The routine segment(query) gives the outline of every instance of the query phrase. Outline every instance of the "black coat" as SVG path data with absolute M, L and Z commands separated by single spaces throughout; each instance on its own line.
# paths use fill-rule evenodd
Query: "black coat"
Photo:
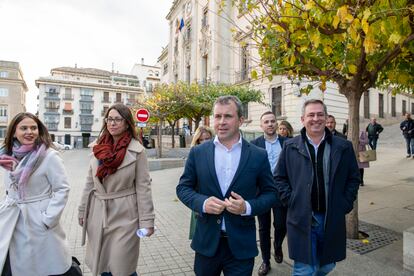
M 296 261 L 311 264 L 311 223 L 312 219 L 311 194 L 311 189 L 313 181 L 313 167 L 305 139 L 304 128 L 302 134 L 286 141 L 277 165 L 275 179 L 281 201 L 288 206 L 287 221 L 289 256 Z M 360 179 L 358 165 L 351 142 L 331 135 L 326 127 L 326 135 L 327 143 L 330 143 L 329 168 L 329 175 L 326 192 L 328 197 L 325 224 L 325 235 L 323 252 L 320 261 L 322 265 L 343 260 L 346 256 L 346 236 L 345 215 L 353 209 L 353 203 L 357 195 Z
M 402 130 L 404 138 L 413 138 L 414 136 L 414 120 L 412 119 L 408 119 L 410 120 L 404 120 L 400 125 L 400 129 Z
M 368 132 L 368 137 L 373 137 L 378 138 L 380 133 L 383 131 L 383 127 L 379 124 L 378 123 L 372 124 L 370 122 L 366 128 L 367 134 Z M 372 125 L 373 127 L 373 132 L 370 132 L 369 130 L 369 126 Z

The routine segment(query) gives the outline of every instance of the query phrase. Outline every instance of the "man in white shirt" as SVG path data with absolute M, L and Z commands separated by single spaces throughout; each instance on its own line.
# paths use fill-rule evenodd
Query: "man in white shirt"
M 267 212 L 259 216 L 258 215 L 260 246 L 262 259 L 263 261 L 258 271 L 259 276 L 267 275 L 271 268 L 270 262 L 271 250 L 271 216 L 273 212 L 274 238 L 275 261 L 280 264 L 283 260 L 282 246 L 284 238 L 286 234 L 286 222 L 287 208 L 282 204 L 278 197 L 278 199 L 274 206 Z M 260 125 L 264 134 L 251 142 L 253 144 L 261 148 L 266 149 L 272 174 L 274 173 L 284 142 L 286 138 L 279 136 L 276 131 L 277 127 L 276 117 L 270 110 L 261 115 L 260 120 Z
M 194 269 L 196 275 L 218 275 L 222 272 L 226 275 L 252 275 L 254 263 L 254 257 L 258 255 L 256 240 L 255 216 L 268 211 L 276 203 L 276 192 L 266 152 L 250 144 L 242 138 L 239 129 L 243 122 L 242 111 L 242 105 L 239 99 L 233 96 L 222 96 L 215 101 L 213 113 L 216 136 L 213 141 L 209 141 L 191 149 L 184 171 L 177 187 L 177 195 L 184 204 L 196 212 L 197 224 L 191 246 L 196 251 Z

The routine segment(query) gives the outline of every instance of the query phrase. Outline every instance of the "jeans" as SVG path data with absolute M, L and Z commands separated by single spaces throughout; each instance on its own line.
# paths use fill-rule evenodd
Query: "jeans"
M 414 137 L 404 137 L 406 142 L 407 151 L 407 155 L 414 155 Z
M 377 145 L 378 137 L 372 136 L 368 136 L 369 144 L 369 146 L 372 148 L 370 149 L 376 150 Z
M 322 266 L 319 265 L 319 261 L 322 249 L 323 249 L 324 235 L 324 214 L 320 213 L 313 213 L 311 233 L 311 244 L 312 264 L 307 264 L 295 261 L 293 267 L 292 276 L 321 276 L 326 275 L 333 270 L 336 264 L 332 263 L 326 264 Z

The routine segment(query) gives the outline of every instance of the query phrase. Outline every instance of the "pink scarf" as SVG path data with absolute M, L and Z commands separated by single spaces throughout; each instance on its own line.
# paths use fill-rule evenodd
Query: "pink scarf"
M 0 155 L 0 165 L 11 172 L 10 173 L 11 179 L 17 184 L 17 188 L 20 198 L 23 199 L 25 195 L 25 189 L 27 184 L 30 177 L 33 173 L 40 165 L 44 158 L 46 154 L 46 147 L 44 144 L 38 145 L 33 144 L 31 145 L 20 145 L 19 143 L 15 143 L 13 147 L 13 152 L 12 156 L 4 154 Z

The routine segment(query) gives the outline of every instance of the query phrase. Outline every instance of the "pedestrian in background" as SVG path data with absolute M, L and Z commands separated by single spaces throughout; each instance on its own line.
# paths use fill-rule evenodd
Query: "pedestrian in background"
M 299 135 L 285 142 L 276 169 L 275 181 L 281 200 L 288 207 L 287 222 L 287 229 L 289 256 L 294 262 L 292 275 L 326 275 L 335 267 L 335 263 L 346 258 L 346 234 L 345 215 L 352 210 L 360 182 L 358 167 L 353 148 L 351 142 L 335 136 L 325 127 L 327 110 L 323 102 L 315 99 L 305 101 L 303 106 L 301 120 L 304 126 Z
M 191 143 L 191 147 L 201 144 L 208 141 L 212 139 L 214 135 L 212 129 L 206 126 L 199 126 L 196 130 Z M 199 213 L 192 211 L 191 213 L 190 228 L 189 235 L 189 239 L 192 239 L 195 231 L 196 223 L 196 217 L 200 215 Z
M 293 128 L 289 122 L 285 120 L 283 120 L 279 122 L 278 127 L 278 135 L 282 137 L 292 138 L 293 136 Z
M 258 216 L 260 245 L 262 259 L 262 263 L 259 268 L 258 273 L 260 276 L 267 275 L 271 268 L 270 262 L 271 250 L 271 232 L 272 212 L 273 214 L 274 238 L 274 242 L 273 242 L 275 254 L 274 256 L 277 263 L 281 263 L 283 260 L 282 244 L 286 234 L 286 219 L 287 209 L 280 201 L 279 197 L 277 197 L 277 201 L 273 207 L 267 212 Z M 277 127 L 276 117 L 270 110 L 261 115 L 260 120 L 260 126 L 262 129 L 264 134 L 251 142 L 253 144 L 267 151 L 268 159 L 270 166 L 272 175 L 274 174 L 277 163 L 286 138 L 279 135 L 276 133 Z
M 370 144 L 371 149 L 376 150 L 378 138 L 379 138 L 379 134 L 383 131 L 383 127 L 380 124 L 376 122 L 376 118 L 372 117 L 374 118 L 371 118 L 371 121 L 366 128 L 366 130 L 368 134 L 369 146 Z
M 349 119 L 346 119 L 345 123 L 343 124 L 342 133 L 343 135 L 347 136 L 348 134 L 348 129 Z
M 326 123 L 326 127 L 331 131 L 332 135 L 340 137 L 344 139 L 347 139 L 347 137 L 343 134 L 337 131 L 336 128 L 336 120 L 334 116 L 332 115 L 327 115 Z
M 219 276 L 223 272 L 225 276 L 230 275 L 247 276 L 252 274 L 254 263 L 254 257 L 258 255 L 256 240 L 255 216 L 267 212 L 276 202 L 276 191 L 267 157 L 266 151 L 248 143 L 242 137 L 239 129 L 243 122 L 242 111 L 242 104 L 236 96 L 221 96 L 215 102 L 213 111 L 215 138 L 198 146 L 191 148 L 184 170 L 176 189 L 177 196 L 187 207 L 201 214 L 197 219 L 197 224 L 191 246 L 195 250 L 194 271 L 197 276 Z
M 368 137 L 366 131 L 362 130 L 360 131 L 359 140 L 358 151 L 361 152 L 366 151 L 366 147 L 368 144 Z M 369 162 L 360 162 L 358 159 L 358 165 L 360 173 L 360 180 L 361 178 L 360 186 L 364 186 L 364 170 L 365 168 L 369 168 Z
M 7 170 L 4 180 L 6 193 L 5 200 L 0 203 L 0 270 L 5 274 L 18 276 L 29 275 L 39 276 L 52 275 L 70 275 L 72 262 L 65 234 L 59 221 L 68 199 L 69 185 L 61 157 L 57 151 L 53 148 L 51 139 L 47 129 L 41 121 L 34 115 L 30 113 L 19 113 L 12 120 L 8 128 L 3 146 L 0 151 L 0 165 Z M 6 255 L 9 254 L 9 263 L 5 265 Z M 7 273 L 3 269 L 3 265 L 11 269 Z
M 407 112 L 405 115 L 405 120 L 400 124 L 400 128 L 406 142 L 407 151 L 407 155 L 406 157 L 410 159 L 411 155 L 414 160 L 414 121 L 411 117 L 411 114 Z
M 109 108 L 105 116 L 101 132 L 93 149 L 93 153 L 90 163 L 89 170 L 79 208 L 79 224 L 83 226 L 82 245 L 85 245 L 85 233 L 88 239 L 85 262 L 91 270 L 93 275 L 137 275 L 136 270 L 138 260 L 140 239 L 136 235 L 137 229 L 151 236 L 154 232 L 154 214 L 147 157 L 143 146 L 139 142 L 130 108 L 122 104 L 115 104 Z

